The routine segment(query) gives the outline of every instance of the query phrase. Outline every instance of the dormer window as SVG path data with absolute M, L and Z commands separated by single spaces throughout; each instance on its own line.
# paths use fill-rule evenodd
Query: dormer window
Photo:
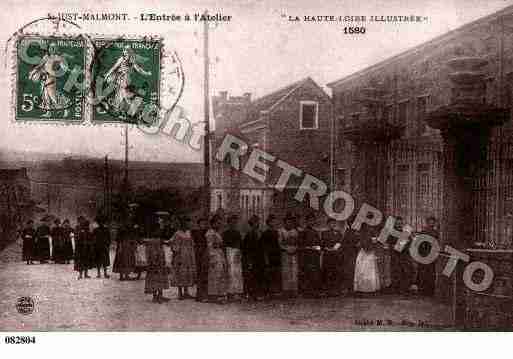
M 300 101 L 300 130 L 318 129 L 318 102 L 312 101 Z

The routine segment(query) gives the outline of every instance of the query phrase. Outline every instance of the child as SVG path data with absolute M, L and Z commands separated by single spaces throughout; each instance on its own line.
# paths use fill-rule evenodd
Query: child
M 141 237 L 137 239 L 137 244 L 135 254 L 135 273 L 137 273 L 136 281 L 141 279 L 142 272 L 146 271 L 147 263 L 146 248 L 145 243 L 142 237 Z

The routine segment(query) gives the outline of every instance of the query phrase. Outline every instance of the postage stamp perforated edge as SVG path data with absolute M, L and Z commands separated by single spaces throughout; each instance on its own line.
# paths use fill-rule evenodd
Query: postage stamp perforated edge
M 84 45 L 84 59 L 83 57 L 84 66 L 87 66 L 88 61 L 91 56 L 90 51 L 90 47 L 87 42 L 87 36 L 83 34 L 55 33 L 24 32 L 16 34 L 9 59 L 11 64 L 11 103 L 9 116 L 11 123 L 20 124 L 54 125 L 61 126 L 83 124 L 87 119 L 88 106 L 86 106 L 86 96 L 82 93 L 81 101 L 82 115 L 80 119 L 69 119 L 65 120 L 58 118 L 51 118 L 45 119 L 24 117 L 18 118 L 18 77 L 19 73 L 18 62 L 18 51 L 20 42 L 24 39 L 29 38 L 48 38 L 83 41 Z M 87 80 L 88 75 L 87 71 L 83 73 Z
M 159 54 L 158 58 L 159 64 L 158 72 L 157 97 L 157 105 L 160 106 L 161 102 L 161 95 L 164 89 L 164 82 L 162 77 L 162 73 L 164 69 L 163 59 L 165 58 L 165 47 L 164 38 L 159 35 L 108 35 L 96 33 L 88 34 L 93 44 L 97 41 L 138 41 L 142 42 L 146 41 L 157 42 L 159 43 Z M 94 114 L 94 106 L 91 101 L 87 101 L 90 113 L 89 119 L 90 125 L 100 126 L 104 125 L 113 126 L 125 127 L 126 125 L 131 126 L 136 126 L 136 125 L 119 120 L 120 121 L 114 121 L 96 120 Z M 87 66 L 87 70 L 89 77 L 89 84 L 92 80 L 92 63 L 95 54 L 91 52 L 91 57 L 88 62 Z M 90 100 L 91 92 L 90 90 L 87 95 L 89 100 Z M 92 48 L 91 51 L 95 51 Z

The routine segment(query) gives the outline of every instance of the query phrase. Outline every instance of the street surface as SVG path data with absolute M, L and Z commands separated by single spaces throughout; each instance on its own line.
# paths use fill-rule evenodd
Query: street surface
M 20 251 L 17 245 L 13 245 L 0 254 L 0 331 L 24 330 L 39 331 L 147 331 L 155 330 L 170 331 L 194 331 L 217 330 L 229 331 L 328 330 L 450 330 L 451 317 L 449 308 L 434 301 L 417 297 L 404 297 L 392 295 L 384 295 L 372 298 L 341 297 L 318 299 L 273 300 L 266 302 L 245 302 L 222 305 L 196 302 L 192 300 L 178 301 L 176 289 L 170 289 L 163 293 L 172 300 L 163 304 L 151 303 L 151 295 L 144 295 L 144 279 L 137 281 L 119 282 L 117 274 L 109 279 L 96 279 L 96 270 L 90 271 L 91 279 L 77 280 L 77 273 L 73 271 L 73 265 L 53 264 L 43 264 L 27 265 L 19 261 Z M 25 315 L 18 313 L 15 305 L 18 297 L 31 296 L 35 302 L 35 311 L 31 314 Z M 384 321 L 380 327 L 378 320 Z

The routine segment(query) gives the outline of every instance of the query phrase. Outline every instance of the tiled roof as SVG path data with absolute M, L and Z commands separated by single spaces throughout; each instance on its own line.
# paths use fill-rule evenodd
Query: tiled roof
M 253 121 L 258 119 L 261 111 L 267 111 L 271 108 L 277 103 L 284 98 L 291 92 L 308 81 L 314 81 L 309 77 L 301 80 L 273 92 L 253 101 L 250 108 L 248 117 L 248 121 Z

